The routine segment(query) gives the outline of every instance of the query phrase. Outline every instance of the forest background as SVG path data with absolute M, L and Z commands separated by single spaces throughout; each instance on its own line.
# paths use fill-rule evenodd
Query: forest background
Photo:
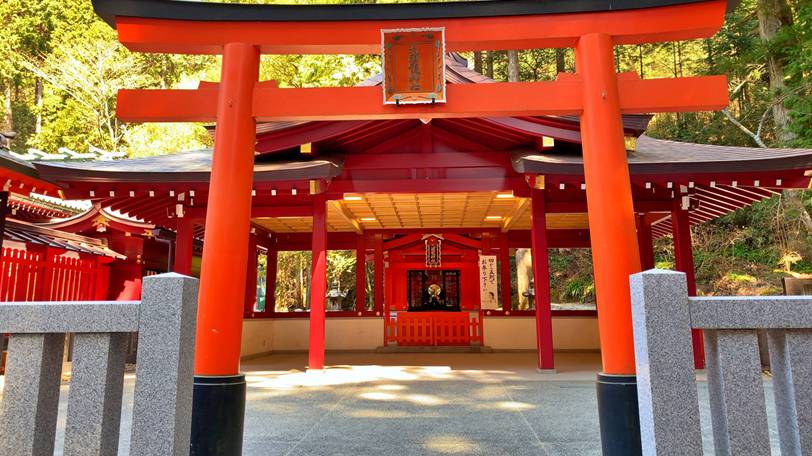
M 218 57 L 132 54 L 117 43 L 115 33 L 94 14 L 89 0 L 4 0 L 0 5 L 0 97 L 2 104 L 0 131 L 16 131 L 12 149 L 21 153 L 30 147 L 54 153 L 62 146 L 81 152 L 91 147 L 125 152 L 134 157 L 210 147 L 211 138 L 202 124 L 121 124 L 115 117 L 115 94 L 119 88 L 193 88 L 199 80 L 217 81 L 220 61 Z M 661 138 L 712 144 L 763 147 L 812 147 L 812 0 L 743 0 L 718 34 L 710 39 L 616 48 L 617 71 L 635 71 L 643 78 L 728 74 L 731 106 L 723 112 L 656 115 L 647 134 Z M 779 196 L 692 229 L 699 290 L 704 294 L 781 294 L 781 277 L 812 274 L 812 191 L 788 191 Z M 352 85 L 381 71 L 379 56 L 263 56 L 260 78 L 277 80 L 281 85 L 299 87 Z M 558 73 L 575 71 L 572 50 L 540 49 L 517 51 L 487 51 L 464 54 L 474 69 L 497 80 L 529 81 L 554 79 Z M 561 250 L 551 253 L 553 300 L 590 302 L 594 299 L 590 253 L 584 250 Z M 289 293 L 306 295 L 306 270 L 310 260 L 299 254 L 281 259 L 279 280 L 295 283 Z M 342 283 L 354 283 L 343 275 L 350 273 L 352 252 L 331 253 L 331 274 Z M 673 268 L 672 239 L 663 238 L 656 241 L 657 267 Z M 250 3 L 377 3 L 373 0 L 294 1 L 251 1 Z

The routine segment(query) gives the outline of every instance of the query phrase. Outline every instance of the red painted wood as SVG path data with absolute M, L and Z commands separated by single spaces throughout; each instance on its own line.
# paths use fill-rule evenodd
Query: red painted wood
M 637 225 L 638 243 L 640 251 L 641 262 L 641 266 L 643 270 L 653 269 L 655 266 L 655 261 L 651 228 L 651 222 L 646 218 L 645 214 L 637 214 Z
M 276 300 L 275 291 L 276 293 L 276 288 L 278 265 L 278 247 L 276 243 L 276 239 L 272 239 L 268 245 L 267 260 L 266 285 L 266 292 L 265 311 L 259 316 L 263 317 L 267 317 L 275 312 Z
M 257 269 L 258 265 L 257 236 L 251 233 L 248 240 L 248 252 L 245 290 L 244 311 L 243 309 L 244 318 L 250 318 L 254 316 L 255 312 L 257 293 L 257 277 L 258 273 Z
M 362 312 L 366 310 L 366 243 L 363 235 L 357 235 L 356 258 L 356 312 Z
M 696 287 L 691 235 L 690 224 L 688 217 L 688 212 L 679 208 L 679 200 L 675 200 L 674 209 L 672 212 L 672 231 L 674 240 L 675 262 L 676 270 L 685 273 L 686 277 L 688 292 L 688 296 L 696 296 L 697 292 Z M 696 329 L 692 329 L 692 339 L 695 367 L 697 369 L 704 369 L 705 365 L 704 342 L 704 338 L 702 330 Z
M 194 226 L 193 221 L 189 218 L 185 217 L 177 219 L 176 231 L 175 248 L 173 262 L 173 271 L 179 274 L 190 276 L 192 272 L 192 265 L 194 233 Z
M 220 90 L 215 92 L 215 111 L 218 128 L 216 133 L 205 226 L 206 237 L 202 259 L 195 358 L 195 374 L 217 376 L 238 374 L 239 370 L 243 317 L 242 303 L 245 295 L 245 283 L 252 198 L 256 123 L 252 115 L 251 97 L 258 79 L 259 67 L 259 51 L 256 47 L 242 43 L 234 43 L 224 46 Z
M 396 316 L 387 318 L 385 328 L 385 343 L 396 343 L 400 346 L 466 346 L 476 343 L 482 344 L 484 340 L 482 318 L 480 314 L 472 315 L 467 312 L 398 312 Z
M 384 315 L 388 315 L 388 309 L 384 309 L 384 261 L 383 238 L 382 234 L 376 234 L 374 238 L 374 309 L 377 311 L 384 311 Z
M 311 280 L 310 313 L 309 354 L 308 368 L 318 370 L 324 368 L 325 344 L 326 293 L 327 289 L 326 281 L 327 251 L 326 247 L 327 227 L 326 202 L 323 197 L 316 199 L 313 208 L 312 273 Z
M 0 265 L 0 301 L 28 302 L 33 301 L 89 301 L 98 299 L 97 292 L 97 283 L 104 272 L 100 267 L 96 257 L 82 254 L 79 258 L 61 256 L 66 251 L 32 245 L 25 250 L 6 248 L 2 249 L 2 265 Z
M 511 272 L 510 263 L 510 254 L 509 239 L 506 233 L 499 237 L 499 255 L 500 271 L 501 293 L 501 302 L 503 310 L 511 310 L 512 306 Z
M 727 1 L 713 0 L 708 2 L 644 9 L 582 13 L 494 17 L 380 21 L 368 20 L 338 22 L 304 21 L 280 22 L 271 21 L 241 22 L 219 21 L 192 21 L 122 17 L 116 17 L 119 40 L 131 50 L 143 52 L 182 53 L 198 54 L 205 53 L 220 54 L 225 43 L 238 42 L 256 44 L 264 53 L 285 54 L 380 54 L 381 38 L 380 29 L 442 27 L 446 29 L 447 50 L 456 52 L 488 49 L 492 50 L 573 47 L 580 36 L 599 31 L 612 35 L 615 44 L 633 44 L 705 38 L 716 32 L 723 24 Z
M 623 81 L 616 73 L 613 38 L 603 33 L 581 36 L 576 47 L 576 68 L 578 73 L 585 76 L 583 93 L 584 109 L 581 115 L 583 160 L 594 269 L 595 287 L 600 300 L 599 323 L 603 371 L 608 374 L 629 375 L 635 372 L 634 344 L 633 340 L 629 275 L 640 271 L 640 260 L 637 242 L 632 191 L 621 117 L 623 106 Z M 660 87 L 666 94 L 648 94 L 661 99 L 673 94 L 676 99 L 684 94 L 670 91 L 678 87 Z M 700 98 L 711 93 L 694 95 Z
M 551 303 L 549 279 L 548 247 L 546 235 L 545 191 L 534 189 L 532 193 L 532 254 L 535 290 L 536 324 L 538 363 L 539 369 L 552 370 L 554 366 Z

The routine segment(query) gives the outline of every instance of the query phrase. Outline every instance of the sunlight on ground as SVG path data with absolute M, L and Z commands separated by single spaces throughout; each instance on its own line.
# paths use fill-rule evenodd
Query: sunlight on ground
M 511 375 L 511 371 L 481 370 L 454 370 L 449 366 L 399 366 L 358 365 L 354 366 L 337 366 L 329 367 L 321 371 L 313 371 L 303 372 L 298 370 L 284 371 L 254 371 L 247 375 L 246 379 L 250 387 L 257 388 L 283 389 L 290 388 L 313 388 L 352 384 L 357 384 L 381 381 L 395 381 L 400 382 L 432 380 L 472 380 L 484 383 L 497 383 L 506 379 L 497 379 L 496 376 Z M 415 397 L 409 400 L 430 404 L 435 398 Z M 391 391 L 402 389 L 402 385 L 393 385 L 384 385 Z
M 430 437 L 425 441 L 424 446 L 427 449 L 435 452 L 447 454 L 467 454 L 475 452 L 478 448 L 478 445 L 461 436 L 451 435 L 440 435 Z

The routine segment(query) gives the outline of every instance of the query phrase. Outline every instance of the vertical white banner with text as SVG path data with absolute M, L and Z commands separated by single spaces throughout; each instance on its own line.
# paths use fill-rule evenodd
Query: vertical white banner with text
M 480 255 L 479 259 L 480 277 L 480 287 L 481 309 L 498 309 L 497 268 L 497 257 L 494 255 Z

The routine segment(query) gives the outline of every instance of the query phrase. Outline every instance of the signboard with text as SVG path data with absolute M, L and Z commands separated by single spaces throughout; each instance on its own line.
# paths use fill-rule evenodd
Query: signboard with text
M 497 268 L 497 257 L 494 255 L 480 255 L 479 261 L 480 271 L 480 287 L 481 309 L 498 309 Z
M 410 29 L 382 30 L 382 48 L 384 104 L 411 104 L 440 103 L 446 101 L 445 58 L 445 40 L 443 27 L 434 29 Z

